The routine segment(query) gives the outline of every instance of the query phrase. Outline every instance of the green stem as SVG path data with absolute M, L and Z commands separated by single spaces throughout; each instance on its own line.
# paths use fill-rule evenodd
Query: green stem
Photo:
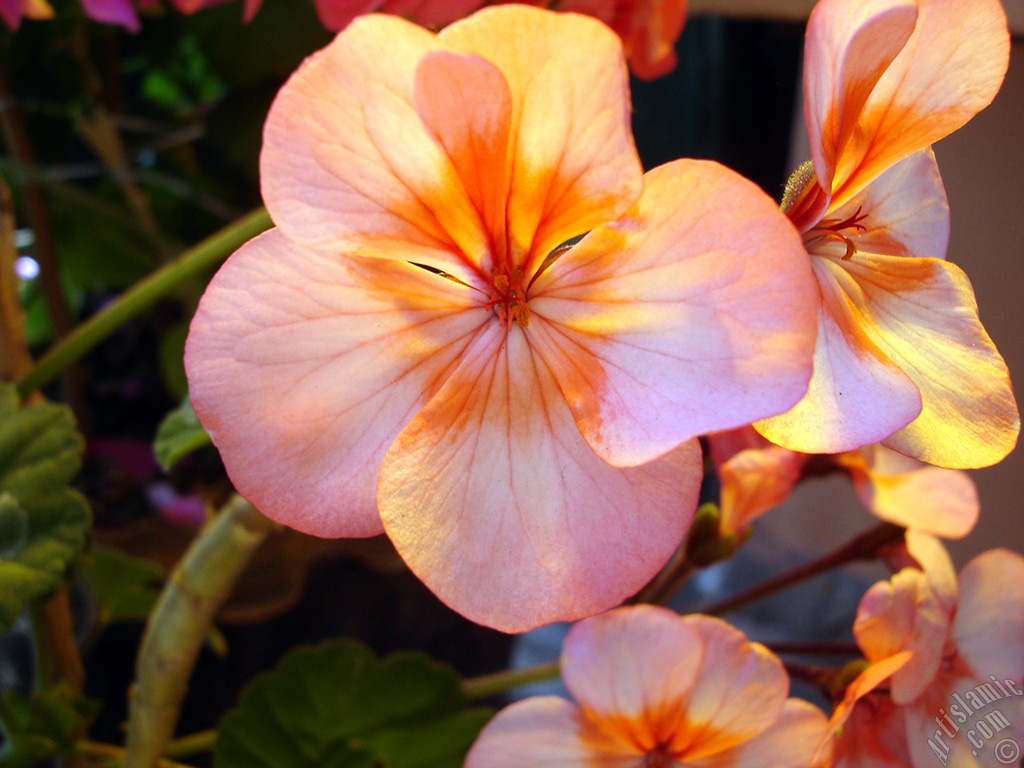
M 463 681 L 462 686 L 463 693 L 470 699 L 478 699 L 485 698 L 529 684 L 556 678 L 559 673 L 559 662 L 555 660 L 538 664 L 523 668 L 503 671 L 471 678 Z
M 706 607 L 698 612 L 710 615 L 718 615 L 725 614 L 817 575 L 853 561 L 874 559 L 883 547 L 902 540 L 905 529 L 889 523 L 882 523 L 856 536 L 845 544 L 821 557 L 779 575 L 735 596 Z
M 213 750 L 216 741 L 218 730 L 212 729 L 191 734 L 175 739 L 168 743 L 164 751 L 165 757 L 175 758 Z
M 259 545 L 275 525 L 237 494 L 200 533 L 171 575 L 149 620 L 139 653 L 135 681 L 130 694 L 125 763 L 132 768 L 155 768 L 171 739 L 198 655 L 216 614 Z
M 215 266 L 248 240 L 270 227 L 272 223 L 265 209 L 261 208 L 247 215 L 208 238 L 138 283 L 76 328 L 54 345 L 18 383 L 19 394 L 23 397 L 49 383 L 66 367 L 81 357 L 128 321 L 186 280 Z
M 125 764 L 125 749 L 119 746 L 82 739 L 75 742 L 74 754 L 84 757 L 97 759 L 102 761 L 101 766 L 121 766 Z M 158 763 L 158 768 L 191 768 L 191 767 L 162 758 Z

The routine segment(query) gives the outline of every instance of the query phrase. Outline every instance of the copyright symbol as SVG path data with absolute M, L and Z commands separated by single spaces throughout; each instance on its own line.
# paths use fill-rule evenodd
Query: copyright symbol
M 1021 756 L 1021 746 L 1015 741 L 1007 738 L 998 742 L 994 748 L 994 754 L 999 763 L 1006 765 L 1010 765 L 1018 761 Z

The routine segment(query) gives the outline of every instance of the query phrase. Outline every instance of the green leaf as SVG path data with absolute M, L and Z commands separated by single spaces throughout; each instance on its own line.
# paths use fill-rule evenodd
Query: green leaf
M 238 707 L 222 720 L 214 752 L 214 768 L 428 768 L 460 768 L 469 746 L 492 713 L 484 708 L 467 709 L 457 675 L 449 668 L 417 653 L 399 653 L 381 660 L 363 645 L 347 639 L 312 648 L 302 648 L 287 655 L 277 671 L 259 677 L 244 691 Z
M 75 693 L 68 683 L 62 682 L 50 688 L 34 692 L 29 700 L 14 691 L 5 691 L 2 695 L 3 730 L 6 741 L 0 751 L 0 768 L 35 768 L 41 761 L 73 752 L 76 736 L 92 721 L 100 706 Z
M 83 566 L 83 570 L 97 604 L 98 619 L 101 625 L 119 621 L 146 620 L 159 596 L 161 584 L 165 577 L 164 569 L 154 562 L 133 557 L 110 547 L 95 546 L 92 550 L 90 559 Z
M 159 426 L 154 444 L 157 461 L 165 471 L 169 471 L 181 458 L 193 451 L 210 443 L 210 435 L 203 429 L 187 397 L 177 408 L 166 416 Z
M 18 616 L 24 604 L 42 597 L 52 590 L 71 562 L 83 548 L 90 523 L 89 508 L 83 496 L 67 486 L 80 467 L 84 441 L 75 429 L 73 417 L 68 408 L 50 403 L 35 404 L 19 410 L 14 386 L 3 384 L 0 388 L 0 632 L 6 631 Z

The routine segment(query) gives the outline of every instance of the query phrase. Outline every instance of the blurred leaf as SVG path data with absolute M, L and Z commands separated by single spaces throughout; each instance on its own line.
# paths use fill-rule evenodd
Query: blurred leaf
M 417 653 L 399 653 L 381 660 L 362 644 L 343 639 L 314 648 L 305 648 L 289 653 L 276 671 L 256 679 L 243 694 L 238 707 L 222 720 L 214 752 L 214 768 L 368 768 L 373 765 L 394 768 L 461 768 L 467 749 L 492 713 L 484 708 L 467 709 L 457 676 L 451 669 Z
M 3 548 L 0 552 L 0 632 L 6 631 L 19 614 L 24 603 L 43 597 L 54 587 L 72 560 L 82 549 L 90 523 L 89 508 L 83 496 L 67 486 L 80 467 L 84 442 L 76 430 L 70 408 L 49 403 L 34 404 L 20 410 L 14 386 L 2 384 L 0 388 L 0 516 L 5 534 Z
M 0 750 L 0 768 L 34 768 L 43 760 L 69 753 L 73 750 L 76 735 L 89 724 L 99 709 L 99 705 L 75 693 L 68 683 L 62 682 L 50 688 L 34 692 L 29 700 L 14 691 L 3 691 L 3 712 L 5 716 L 2 723 L 6 742 Z
M 158 428 L 154 444 L 157 461 L 165 471 L 169 471 L 183 456 L 211 442 L 210 435 L 203 429 L 187 397 L 179 406 L 165 417 Z
M 132 557 L 114 548 L 95 546 L 90 561 L 84 564 L 83 569 L 97 604 L 99 622 L 104 625 L 119 621 L 146 620 L 160 594 L 160 585 L 165 577 L 164 569 L 153 561 Z
M 189 328 L 189 321 L 181 321 L 173 325 L 162 334 L 159 345 L 159 361 L 162 378 L 170 393 L 178 399 L 188 398 L 188 386 L 183 364 L 184 347 Z

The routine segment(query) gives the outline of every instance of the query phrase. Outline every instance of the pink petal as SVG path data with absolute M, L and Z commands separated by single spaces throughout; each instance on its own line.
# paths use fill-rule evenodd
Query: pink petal
M 513 704 L 500 711 L 481 732 L 466 758 L 464 768 L 636 768 L 640 756 L 634 751 L 616 742 L 596 729 L 575 706 L 563 699 L 549 696 L 531 698 Z
M 642 169 L 632 143 L 627 72 L 619 39 L 599 21 L 573 14 L 560 14 L 511 5 L 486 8 L 441 32 L 439 38 L 449 46 L 489 59 L 507 80 L 512 96 L 512 180 L 507 214 L 512 263 L 521 264 L 528 276 L 556 246 L 622 214 L 637 200 L 643 187 Z
M 840 221 L 857 219 L 859 230 L 853 237 L 857 250 L 868 253 L 945 259 L 949 234 L 949 210 L 944 188 L 932 150 L 927 147 L 896 164 L 874 180 L 842 206 L 830 207 L 824 216 L 826 220 Z M 844 257 L 846 249 L 842 243 L 833 242 L 835 256 Z
M 724 752 L 703 758 L 687 759 L 686 768 L 763 768 L 768 764 L 773 768 L 806 768 L 811 765 L 816 748 L 823 738 L 827 723 L 822 710 L 805 701 L 792 698 L 786 700 L 781 714 L 770 727 L 752 738 Z
M 452 22 L 465 16 L 483 4 L 482 0 L 385 0 L 380 7 L 380 12 L 403 16 L 424 26 L 432 28 L 440 28 L 446 26 Z
M 138 32 L 140 28 L 140 21 L 130 0 L 80 0 L 86 15 L 95 20 L 104 23 L 120 25 L 133 32 Z
M 621 608 L 581 621 L 570 630 L 564 645 L 562 660 L 562 676 L 568 689 L 602 731 L 645 753 L 668 742 L 688 716 L 685 704 L 698 674 L 703 674 L 705 643 L 702 637 L 676 614 L 661 607 L 641 605 Z
M 782 503 L 788 497 L 799 480 L 806 455 L 775 446 L 742 450 L 719 467 L 719 476 L 721 484 L 720 506 L 721 514 L 720 533 L 726 536 L 734 534 L 746 528 L 758 517 Z
M 818 177 L 831 180 L 834 205 L 840 205 L 894 163 L 935 142 L 963 125 L 993 99 L 1007 68 L 1009 44 L 1005 15 L 998 0 L 921 0 L 912 34 L 906 37 L 913 20 L 913 5 L 891 1 L 829 0 L 819 4 L 808 23 L 808 43 L 805 61 L 808 124 Z
M 678 160 L 647 173 L 643 198 L 629 214 L 613 224 L 597 228 L 542 273 L 531 289 L 531 311 L 548 321 L 537 331 L 538 347 L 557 378 L 583 435 L 599 455 L 619 467 L 644 463 L 698 434 L 735 427 L 785 410 L 803 395 L 809 375 L 816 299 L 805 253 L 794 229 L 767 196 L 749 182 L 715 163 Z M 728 214 L 719 203 L 730 200 Z
M 922 412 L 911 424 L 882 441 L 886 446 L 932 464 L 953 468 L 973 468 L 997 463 L 1015 446 L 1019 429 L 1019 418 L 1005 363 L 979 321 L 973 291 L 961 269 L 945 261 L 859 253 L 846 262 L 829 261 L 834 270 L 844 269 L 857 286 L 856 296 L 865 330 L 875 344 L 912 379 L 922 395 Z
M 525 329 L 490 323 L 464 353 L 460 367 L 392 445 L 382 465 L 377 499 L 385 529 L 407 564 L 443 601 L 472 620 L 507 631 L 519 631 L 553 621 L 575 619 L 612 607 L 644 585 L 674 552 L 691 521 L 701 477 L 699 450 L 694 440 L 657 462 L 622 471 L 601 461 L 581 438 L 552 374 L 530 348 L 538 320 Z
M 976 488 L 968 473 L 925 465 L 879 445 L 862 448 L 860 453 L 847 456 L 843 463 L 851 472 L 854 487 L 863 504 L 878 517 L 892 523 L 946 538 L 961 538 L 972 530 L 978 518 L 979 504 Z
M 825 764 L 833 768 L 926 768 L 911 762 L 904 716 L 904 709 L 896 706 L 889 697 L 879 693 L 873 693 L 858 701 L 841 733 L 835 739 L 832 759 Z
M 1024 678 L 1024 556 L 1004 549 L 993 549 L 975 557 L 961 570 L 959 604 L 953 626 L 953 636 L 960 656 L 975 672 L 982 682 L 989 682 L 988 675 L 994 675 L 999 681 L 1012 680 L 1020 686 Z
M 489 247 L 487 235 L 446 151 L 414 108 L 414 91 L 418 68 L 425 54 L 444 48 L 431 33 L 407 21 L 379 14 L 359 17 L 327 47 L 310 57 L 282 88 L 272 106 L 265 126 L 261 166 L 262 194 L 275 223 L 290 238 L 308 247 L 352 254 L 414 260 L 470 280 L 482 273 L 481 260 Z M 480 60 L 475 70 L 494 69 Z M 378 54 L 383 48 L 391 53 L 383 60 Z M 466 84 L 469 91 L 480 84 L 476 81 Z M 492 95 L 501 101 L 500 91 Z
M 318 17 L 325 28 L 331 31 L 336 32 L 344 29 L 352 20 L 358 16 L 375 10 L 379 4 L 378 0 L 313 0 Z
M 267 515 L 300 530 L 322 536 L 366 536 L 382 532 L 374 504 L 377 474 L 383 455 L 405 424 L 441 385 L 451 365 L 486 316 L 481 310 L 464 310 L 469 289 L 406 263 L 361 259 L 307 250 L 273 229 L 243 246 L 218 272 L 204 295 L 191 327 L 185 357 L 193 406 L 211 435 L 238 490 Z
M 789 687 L 789 680 L 779 659 L 762 645 L 750 642 L 743 633 L 719 619 L 707 616 L 691 615 L 683 618 L 684 622 L 700 636 L 705 646 L 700 673 L 689 692 L 681 714 L 684 727 L 677 727 L 672 742 L 672 749 L 690 761 L 727 751 L 775 726 L 783 710 Z M 816 744 L 817 739 L 809 747 L 810 752 Z
M 843 268 L 830 259 L 811 258 L 821 289 L 822 301 L 814 353 L 814 372 L 805 397 L 786 414 L 756 422 L 757 430 L 775 444 L 803 453 L 840 453 L 882 440 L 915 418 L 921 411 L 920 393 L 911 379 L 892 362 L 864 330 L 866 320 L 860 288 Z

